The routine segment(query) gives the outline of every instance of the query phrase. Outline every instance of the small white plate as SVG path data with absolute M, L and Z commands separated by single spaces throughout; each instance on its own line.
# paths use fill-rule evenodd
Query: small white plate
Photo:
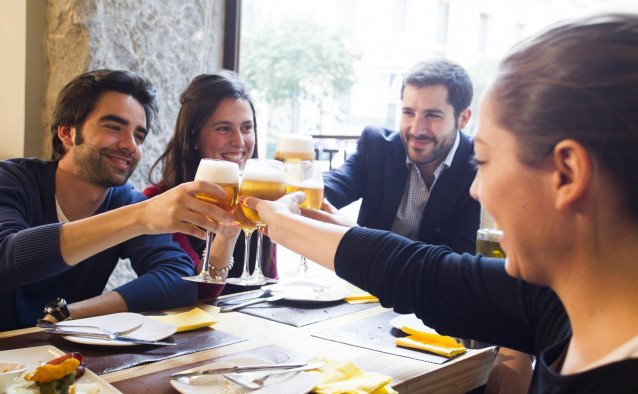
M 78 325 L 96 326 L 101 327 L 114 332 L 127 330 L 141 323 L 142 327 L 124 336 L 139 339 L 155 341 L 163 339 L 175 333 L 178 329 L 173 326 L 140 314 L 127 312 L 113 314 L 81 319 L 64 321 L 57 324 L 61 326 L 67 325 L 71 326 Z M 104 339 L 65 335 L 63 338 L 76 343 L 91 345 L 118 346 L 134 346 L 139 344 L 120 341 Z M 95 333 L 99 333 L 102 331 L 82 328 L 72 330 Z
M 438 334 L 435 330 L 427 326 L 418 318 L 413 314 L 408 314 L 406 315 L 401 315 L 390 320 L 390 325 L 398 330 L 402 330 L 403 327 L 407 327 L 414 330 L 421 332 L 425 332 L 429 333 Z
M 301 372 L 278 375 L 268 379 L 260 390 L 248 390 L 225 379 L 222 374 L 210 375 L 196 378 L 189 384 L 183 383 L 177 380 L 171 380 L 170 383 L 177 391 L 183 394 L 204 393 L 215 393 L 238 394 L 248 393 L 263 394 L 303 394 L 308 393 L 317 385 L 317 380 L 311 373 Z M 253 358 L 237 358 L 206 365 L 191 369 L 180 371 L 180 373 L 184 373 L 203 370 L 212 368 L 253 365 L 260 364 L 270 364 L 271 362 Z
M 0 360 L 12 360 L 27 365 L 27 372 L 31 372 L 42 363 L 55 359 L 65 354 L 64 352 L 53 346 L 39 346 L 35 347 L 25 348 L 4 351 L 0 351 Z M 102 394 L 122 393 L 104 380 L 88 369 L 86 369 L 84 375 L 77 380 L 77 393 L 98 392 Z M 40 394 L 39 389 L 34 382 L 26 381 L 21 375 L 6 394 Z
M 342 300 L 349 295 L 349 290 L 343 287 L 333 286 L 317 282 L 303 281 L 294 281 L 292 282 L 286 282 L 273 285 L 263 286 L 262 290 L 269 289 L 273 291 L 283 292 L 285 300 L 293 301 L 314 302 L 330 302 Z

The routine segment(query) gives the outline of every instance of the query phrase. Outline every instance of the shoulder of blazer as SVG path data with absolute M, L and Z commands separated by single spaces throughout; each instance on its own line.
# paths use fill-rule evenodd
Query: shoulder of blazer
M 385 156 L 389 155 L 396 158 L 403 158 L 403 162 L 406 155 L 402 140 L 401 139 L 400 132 L 378 127 L 372 127 L 368 126 L 363 130 L 359 139 L 359 150 L 362 152 L 367 151 L 367 153 L 372 154 L 377 162 L 381 154 Z
M 455 154 L 451 165 L 450 170 L 454 169 L 454 172 L 458 174 L 457 170 L 461 173 L 467 173 L 468 171 L 474 175 L 475 171 L 473 167 L 470 162 L 473 152 L 473 143 L 468 136 L 463 133 L 460 131 L 460 141 L 459 145 Z

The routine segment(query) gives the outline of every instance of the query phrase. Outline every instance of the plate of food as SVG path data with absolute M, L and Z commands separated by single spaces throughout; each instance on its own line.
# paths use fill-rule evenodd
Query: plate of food
M 98 393 L 103 394 L 122 393 L 107 382 L 88 369 L 84 368 L 80 353 L 66 353 L 53 346 L 38 346 L 28 348 L 0 351 L 0 360 L 9 360 L 26 365 L 27 369 L 22 375 L 18 377 L 11 387 L 7 390 L 7 394 L 40 394 L 42 385 L 46 385 L 47 389 L 53 387 L 71 386 L 70 390 L 57 392 L 74 392 L 78 394 L 89 394 Z
M 65 325 L 69 327 L 69 330 L 86 332 L 91 333 L 102 333 L 100 329 L 82 328 L 81 330 L 72 328 L 74 326 L 91 326 L 100 327 L 113 332 L 124 331 L 128 330 L 141 324 L 139 328 L 127 334 L 126 337 L 152 341 L 158 341 L 168 337 L 177 331 L 176 327 L 137 313 L 126 312 L 118 313 L 74 320 L 69 320 L 58 323 L 59 328 L 63 330 Z M 64 335 L 63 338 L 72 342 L 89 345 L 118 346 L 133 346 L 138 344 L 129 342 L 125 342 L 106 339 L 94 338 L 80 336 Z
M 303 372 L 292 372 L 269 377 L 265 382 L 263 387 L 257 390 L 249 390 L 229 381 L 220 374 L 205 375 L 188 380 L 189 384 L 180 380 L 171 380 L 170 383 L 177 391 L 183 394 L 210 393 L 242 394 L 246 393 L 263 394 L 302 394 L 309 393 L 316 385 L 318 381 L 312 373 Z M 180 371 L 180 373 L 186 373 L 216 368 L 265 364 L 271 364 L 273 363 L 255 358 L 237 358 L 204 365 L 196 368 Z M 246 373 L 241 374 L 248 376 L 248 374 L 258 374 L 259 372 Z
M 290 301 L 315 302 L 332 302 L 342 300 L 350 294 L 349 290 L 345 287 L 329 285 L 324 283 L 307 281 L 293 281 L 289 282 L 284 282 L 272 285 L 263 286 L 262 290 L 269 290 L 283 293 L 283 299 Z

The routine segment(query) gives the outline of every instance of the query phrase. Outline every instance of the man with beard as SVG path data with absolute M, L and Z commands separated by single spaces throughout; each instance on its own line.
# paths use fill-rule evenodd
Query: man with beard
M 366 127 L 358 140 L 357 151 L 338 169 L 324 173 L 325 197 L 338 209 L 362 198 L 358 221 L 359 226 L 389 230 L 411 239 L 437 245 L 446 245 L 459 253 L 475 253 L 476 234 L 480 220 L 480 204 L 468 194 L 476 171 L 470 163 L 473 150 L 472 141 L 460 131 L 467 125 L 471 115 L 470 105 L 473 93 L 472 84 L 468 75 L 462 67 L 446 59 L 435 59 L 417 64 L 405 75 L 401 91 L 402 113 L 399 132 L 375 127 Z
M 216 185 L 200 181 L 185 183 L 149 201 L 127 181 L 141 158 L 141 148 L 157 110 L 155 90 L 151 82 L 133 72 L 98 70 L 80 75 L 63 88 L 58 98 L 52 121 L 52 161 L 20 158 L 0 162 L 0 308 L 3 318 L 0 322 L 0 331 L 32 326 L 40 316 L 55 321 L 70 317 L 79 318 L 125 311 L 144 311 L 183 306 L 195 302 L 198 285 L 180 278 L 194 274 L 193 263 L 167 233 L 180 232 L 204 239 L 206 228 L 216 232 L 221 225 L 207 219 L 204 215 L 226 223 L 232 220 L 232 214 L 194 198 L 199 191 L 220 197 L 225 193 Z M 138 278 L 110 292 L 101 294 L 119 258 L 129 258 Z

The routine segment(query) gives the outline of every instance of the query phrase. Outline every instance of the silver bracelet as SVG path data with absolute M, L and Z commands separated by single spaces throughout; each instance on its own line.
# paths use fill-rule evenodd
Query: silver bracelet
M 229 264 L 225 267 L 221 269 L 216 268 L 216 267 L 211 264 L 210 267 L 214 270 L 216 274 L 220 275 L 224 273 L 226 273 L 231 270 L 234 264 L 234 259 L 232 255 L 230 258 Z

